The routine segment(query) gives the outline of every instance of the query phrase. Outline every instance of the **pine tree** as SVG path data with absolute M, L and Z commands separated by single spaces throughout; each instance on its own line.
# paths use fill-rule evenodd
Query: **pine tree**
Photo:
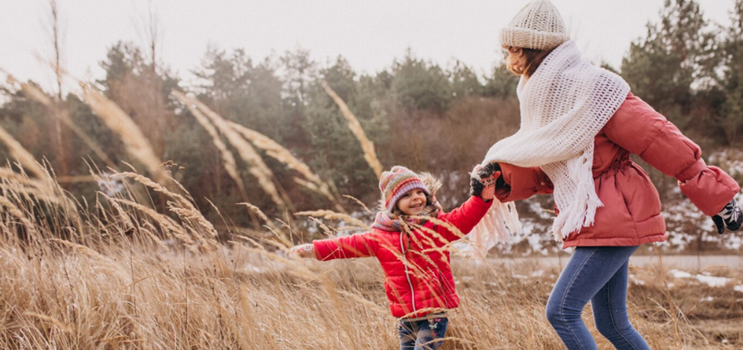
M 621 67 L 622 75 L 630 85 L 634 93 L 642 98 L 664 114 L 681 129 L 700 124 L 700 120 L 693 121 L 691 117 L 692 109 L 699 105 L 695 101 L 696 91 L 710 89 L 715 80 L 715 68 L 718 63 L 716 54 L 717 44 L 715 39 L 716 33 L 704 17 L 697 2 L 693 0 L 666 0 L 661 15 L 661 22 L 647 25 L 647 37 L 631 43 L 629 55 L 623 59 Z
M 725 29 L 721 53 L 723 60 L 722 66 L 723 70 L 722 79 L 720 83 L 725 97 L 725 101 L 722 107 L 722 124 L 728 143 L 732 145 L 740 145 L 743 141 L 740 136 L 743 136 L 743 0 L 736 0 L 733 11 L 731 13 L 731 25 Z

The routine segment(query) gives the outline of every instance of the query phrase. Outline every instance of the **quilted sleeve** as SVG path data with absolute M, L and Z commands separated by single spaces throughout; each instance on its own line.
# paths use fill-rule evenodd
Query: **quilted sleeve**
M 526 168 L 520 167 L 506 163 L 499 163 L 501 168 L 503 178 L 506 185 L 505 187 L 496 189 L 496 196 L 500 202 L 507 202 L 524 199 L 528 198 L 536 194 L 551 194 L 553 191 L 553 184 L 545 173 L 538 167 Z
M 678 128 L 646 103 L 630 93 L 626 100 L 603 129 L 610 140 L 630 152 L 639 156 L 649 164 L 669 176 L 675 177 L 679 182 L 681 191 L 706 215 L 714 215 L 737 194 L 740 188 L 733 178 L 717 167 L 707 166 L 701 156 L 701 150 L 699 146 L 682 134 Z
M 314 250 L 317 260 L 323 261 L 337 259 L 341 259 L 365 257 L 375 256 L 377 246 L 377 242 L 373 239 L 374 233 L 369 231 L 368 233 L 354 235 L 337 238 L 313 241 Z
M 478 196 L 471 196 L 468 200 L 459 207 L 448 213 L 440 215 L 438 219 L 450 223 L 460 231 L 463 236 L 469 233 L 479 222 L 487 212 L 494 201 L 485 202 Z M 458 233 L 444 227 L 438 226 L 437 232 L 441 234 L 443 238 L 451 242 L 462 238 Z

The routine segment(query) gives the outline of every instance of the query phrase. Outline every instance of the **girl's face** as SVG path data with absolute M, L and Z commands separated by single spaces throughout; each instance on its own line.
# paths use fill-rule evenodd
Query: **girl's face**
M 424 191 L 420 189 L 413 189 L 404 194 L 398 201 L 397 204 L 398 209 L 404 213 L 404 214 L 413 216 L 418 215 L 422 213 L 426 205 L 426 195 Z
M 526 56 L 523 51 L 520 47 L 509 46 L 505 46 L 502 48 L 508 52 L 507 65 L 513 68 L 511 71 L 522 72 L 525 70 L 526 60 Z

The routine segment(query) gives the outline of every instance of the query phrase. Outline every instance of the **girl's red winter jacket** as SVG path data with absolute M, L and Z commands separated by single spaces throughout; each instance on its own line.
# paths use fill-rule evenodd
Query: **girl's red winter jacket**
M 665 174 L 677 178 L 682 192 L 706 215 L 716 215 L 741 189 L 733 178 L 715 166 L 707 166 L 701 156 L 701 150 L 696 144 L 687 138 L 672 124 L 642 100 L 630 93 L 625 101 L 595 138 L 593 173 L 596 192 L 604 206 L 597 209 L 594 226 L 582 228 L 579 234 L 573 232 L 565 241 L 563 247 L 584 246 L 631 246 L 667 240 L 667 235 L 658 192 L 643 169 L 629 158 L 631 153 L 638 155 L 645 161 Z M 552 193 L 552 183 L 540 168 L 522 168 L 504 163 L 500 163 L 505 182 L 510 186 L 510 191 L 497 191 L 500 201 L 510 201 L 527 198 L 536 193 Z
M 421 317 L 434 311 L 456 308 L 459 302 L 450 265 L 450 255 L 446 245 L 461 238 L 458 234 L 443 226 L 429 221 L 423 225 L 424 229 L 415 230 L 411 234 L 374 229 L 370 232 L 333 239 L 313 241 L 316 258 L 321 261 L 335 259 L 366 257 L 377 257 L 385 274 L 385 288 L 392 315 L 396 317 Z M 488 210 L 492 202 L 484 202 L 481 198 L 473 196 L 461 206 L 449 213 L 439 213 L 438 220 L 450 223 L 466 235 L 480 220 Z

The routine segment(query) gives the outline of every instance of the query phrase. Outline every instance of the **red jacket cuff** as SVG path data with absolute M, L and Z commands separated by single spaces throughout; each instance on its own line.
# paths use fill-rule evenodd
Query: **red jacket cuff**
M 705 215 L 712 216 L 718 214 L 721 209 L 740 191 L 740 187 L 734 179 L 717 167 L 711 166 L 706 168 L 685 182 L 679 184 L 681 190 Z
M 499 163 L 504 181 L 508 186 L 505 188 L 500 188 L 496 189 L 496 197 L 502 202 L 507 202 L 524 199 L 528 198 L 538 193 L 549 194 L 553 192 L 553 185 L 550 180 L 540 168 L 536 167 L 528 168 L 520 167 L 506 163 Z
M 705 161 L 700 157 L 696 162 L 688 167 L 680 173 L 675 176 L 678 181 L 684 183 L 692 179 L 696 176 L 702 173 L 707 167 Z

